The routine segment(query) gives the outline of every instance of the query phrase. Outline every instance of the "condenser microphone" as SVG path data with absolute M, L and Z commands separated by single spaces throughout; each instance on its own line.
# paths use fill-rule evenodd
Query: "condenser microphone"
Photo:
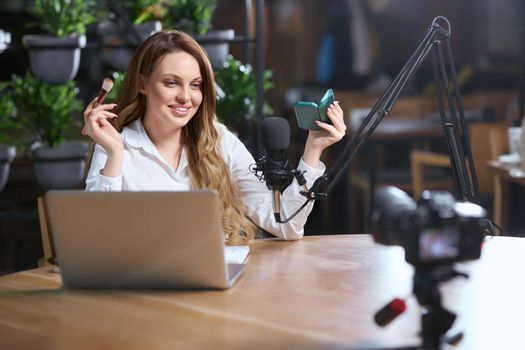
M 263 175 L 267 188 L 272 191 L 273 195 L 272 199 L 273 203 L 274 216 L 277 222 L 282 222 L 280 217 L 281 207 L 281 193 L 292 183 L 294 176 L 294 172 L 291 168 L 288 161 L 288 150 L 290 143 L 290 128 L 287 120 L 280 117 L 268 117 L 262 121 L 261 126 L 262 145 L 265 151 L 265 154 L 262 160 L 262 169 Z

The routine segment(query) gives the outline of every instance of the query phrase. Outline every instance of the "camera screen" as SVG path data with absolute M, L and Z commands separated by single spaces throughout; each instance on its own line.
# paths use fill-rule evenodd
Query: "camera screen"
M 436 228 L 428 228 L 422 231 L 419 238 L 419 257 L 422 262 L 431 262 L 437 260 L 448 259 L 457 257 L 460 253 L 459 248 L 459 232 L 457 228 L 452 226 Z

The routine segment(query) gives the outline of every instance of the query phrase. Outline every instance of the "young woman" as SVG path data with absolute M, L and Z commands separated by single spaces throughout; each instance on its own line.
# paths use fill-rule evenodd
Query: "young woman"
M 307 217 L 312 208 L 311 202 L 303 211 L 287 224 L 279 224 L 274 221 L 272 207 L 272 193 L 248 170 L 254 159 L 241 142 L 218 121 L 215 112 L 216 99 L 213 70 L 204 51 L 189 35 L 176 31 L 156 33 L 146 40 L 137 50 L 129 66 L 116 104 L 102 104 L 95 107 L 93 101 L 84 112 L 85 126 L 84 131 L 96 144 L 88 156 L 88 175 L 86 181 L 86 191 L 182 191 L 194 189 L 213 189 L 218 192 L 223 208 L 223 227 L 227 240 L 234 241 L 253 237 L 256 225 L 278 237 L 289 240 L 302 238 Z M 346 129 L 341 108 L 336 102 L 329 107 L 328 113 L 333 125 L 319 123 L 322 131 L 310 131 L 298 169 L 306 171 L 307 186 L 324 173 L 325 168 L 319 159 L 323 150 L 343 137 Z M 306 200 L 300 193 L 301 187 L 294 181 L 284 192 L 282 198 L 282 211 L 288 215 L 294 212 Z

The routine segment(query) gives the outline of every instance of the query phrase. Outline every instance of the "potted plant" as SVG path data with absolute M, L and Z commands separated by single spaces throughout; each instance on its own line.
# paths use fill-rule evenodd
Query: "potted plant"
M 243 64 L 229 54 L 227 60 L 221 68 L 215 70 L 215 76 L 217 84 L 221 90 L 217 102 L 217 114 L 220 120 L 229 126 L 234 128 L 244 121 L 250 121 L 254 119 L 256 115 L 257 91 L 255 77 L 249 64 Z M 267 70 L 263 72 L 263 87 L 265 91 L 272 88 L 274 86 L 270 79 L 272 75 L 272 70 Z M 273 114 L 273 110 L 269 104 L 265 102 L 263 106 L 263 113 L 267 115 Z
M 10 94 L 6 93 L 0 98 L 0 193 L 5 186 L 9 176 L 10 169 L 10 165 L 16 154 L 16 149 L 13 145 L 12 132 L 16 127 L 16 123 L 12 119 L 14 109 Z M 0 86 L 0 92 L 5 91 L 9 83 L 2 83 Z
M 97 29 L 102 41 L 104 47 L 103 52 L 103 60 L 117 70 L 126 70 L 136 47 L 151 35 L 162 30 L 162 24 L 153 17 L 144 13 L 148 13 L 159 6 L 159 0 L 122 0 L 108 2 L 111 12 L 117 16 L 109 16 L 97 24 Z
M 31 154 L 34 161 L 36 176 L 41 186 L 45 189 L 57 189 L 76 188 L 82 183 L 85 170 L 85 157 L 87 150 L 87 143 L 83 141 L 66 141 L 68 133 L 75 122 L 75 114 L 81 111 L 82 103 L 77 97 L 78 91 L 73 81 L 62 84 L 51 85 L 36 79 L 28 72 L 24 77 L 14 76 L 12 81 L 13 91 L 12 99 L 16 110 L 15 121 L 19 127 L 28 133 Z
M 6 50 L 11 42 L 11 33 L 0 29 L 0 53 L 1 53 Z
M 80 61 L 80 49 L 86 46 L 86 25 L 95 21 L 95 17 L 92 11 L 94 4 L 93 0 L 35 0 L 35 4 L 31 12 L 38 18 L 42 28 L 50 34 L 43 35 L 25 35 L 22 39 L 23 44 L 29 51 L 31 69 L 34 75 L 48 83 L 61 84 L 73 79 L 77 74 Z
M 254 149 L 253 122 L 256 116 L 257 94 L 256 80 L 250 65 L 241 63 L 230 55 L 227 60 L 221 68 L 215 70 L 215 76 L 218 87 L 217 105 L 216 110 L 219 119 L 237 134 L 249 149 Z M 272 75 L 272 71 L 266 70 L 263 74 L 263 87 L 265 91 L 275 86 L 269 80 Z M 265 102 L 263 105 L 263 114 L 268 115 L 273 114 L 273 110 L 269 104 Z
M 143 11 L 142 18 L 156 18 L 161 20 L 164 28 L 174 28 L 192 34 L 201 44 L 207 52 L 211 62 L 214 67 L 220 67 L 226 60 L 229 53 L 229 43 L 235 36 L 233 29 L 217 30 L 210 31 L 213 14 L 217 5 L 217 0 L 164 0 L 153 6 L 151 6 Z

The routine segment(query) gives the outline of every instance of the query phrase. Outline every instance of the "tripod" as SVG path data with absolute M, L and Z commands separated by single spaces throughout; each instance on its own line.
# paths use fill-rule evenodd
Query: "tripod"
M 413 287 L 412 291 L 421 307 L 421 330 L 420 335 L 422 339 L 421 345 L 396 348 L 391 350 L 440 350 L 447 344 L 454 345 L 462 339 L 463 335 L 461 332 L 447 337 L 446 334 L 452 326 L 456 318 L 456 315 L 443 307 L 441 300 L 441 295 L 438 287 L 439 283 L 446 281 L 455 277 L 469 277 L 465 274 L 457 271 L 450 265 L 432 266 L 416 267 L 413 279 Z M 381 325 L 385 325 L 399 315 L 397 314 Z
M 416 267 L 413 279 L 413 292 L 422 308 L 421 323 L 421 330 L 422 342 L 421 349 L 440 349 L 443 343 L 450 344 L 454 344 L 458 342 L 462 339 L 463 334 L 459 333 L 446 338 L 445 334 L 455 322 L 456 315 L 443 307 L 441 301 L 441 295 L 438 286 L 440 282 L 446 281 L 455 277 L 468 277 L 466 274 L 458 272 L 449 265 L 426 268 L 422 268 Z

